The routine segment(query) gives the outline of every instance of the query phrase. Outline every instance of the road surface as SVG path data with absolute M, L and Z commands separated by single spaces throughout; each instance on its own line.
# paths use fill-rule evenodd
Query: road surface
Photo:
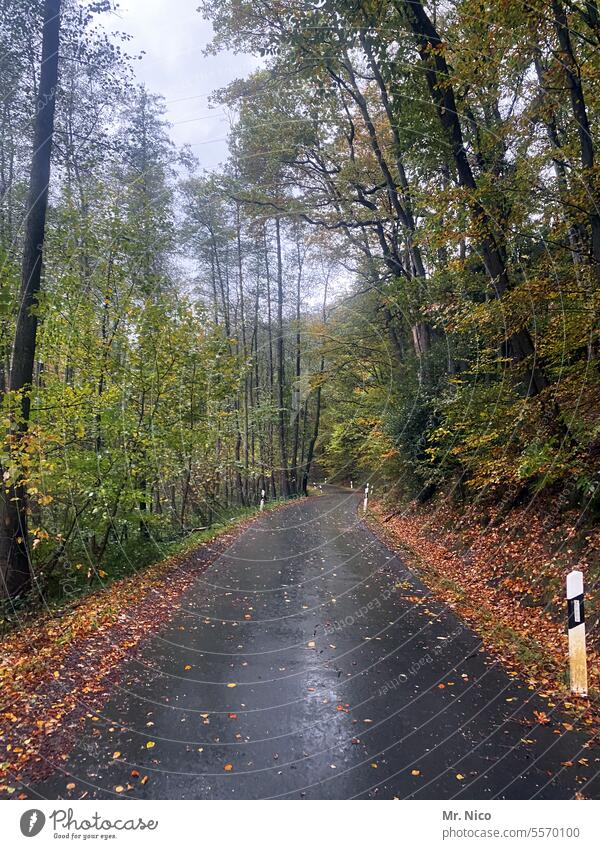
M 561 725 L 569 719 L 487 656 L 475 634 L 430 594 L 426 587 L 359 521 L 359 493 L 328 488 L 325 493 L 261 516 L 187 591 L 166 630 L 150 638 L 126 665 L 117 688 L 95 721 L 90 717 L 68 760 L 54 766 L 51 776 L 30 788 L 30 795 L 45 798 L 289 798 L 293 799 L 352 798 L 571 798 L 578 792 L 589 798 L 599 794 L 592 749 L 583 748 L 586 737 Z M 551 721 L 541 725 L 535 721 L 534 711 L 544 711 Z

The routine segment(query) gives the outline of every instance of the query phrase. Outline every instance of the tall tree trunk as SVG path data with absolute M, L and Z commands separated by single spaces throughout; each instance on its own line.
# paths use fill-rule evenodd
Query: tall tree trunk
M 16 449 L 28 430 L 30 407 L 30 392 L 33 376 L 37 331 L 37 305 L 40 288 L 54 123 L 55 99 L 58 74 L 58 58 L 61 0 L 44 0 L 41 69 L 34 125 L 34 137 L 27 207 L 19 309 L 17 317 L 8 387 L 11 392 L 20 394 L 19 402 L 20 409 L 13 420 L 11 439 Z M 15 486 L 3 487 L 0 505 L 0 593 L 12 596 L 27 589 L 31 583 L 31 569 L 27 539 L 27 486 L 19 481 Z
M 319 375 L 318 376 L 319 382 L 317 388 L 316 399 L 315 418 L 313 430 L 308 445 L 306 459 L 306 463 L 303 470 L 302 487 L 303 495 L 307 494 L 308 483 L 312 464 L 314 457 L 314 453 L 316 442 L 318 438 L 320 425 L 322 385 L 325 366 L 325 359 L 322 353 L 320 361 Z M 326 311 L 327 307 L 328 280 L 325 284 L 322 312 L 322 320 L 325 325 L 327 317 Z
M 283 328 L 283 270 L 280 223 L 279 218 L 276 218 L 277 275 L 278 304 L 277 321 L 277 381 L 278 403 L 278 415 L 280 454 L 280 490 L 283 497 L 288 497 L 290 493 L 287 456 L 284 399 L 285 371 Z
M 567 17 L 563 5 L 557 0 L 553 0 L 552 5 L 555 27 L 561 55 L 561 63 L 565 73 L 570 94 L 572 111 L 578 131 L 583 182 L 589 194 L 589 219 L 591 238 L 591 256 L 594 275 L 600 282 L 600 192 L 598 188 L 598 179 L 594 172 L 594 148 L 581 79 L 580 72 L 573 49 Z
M 300 436 L 301 398 L 300 388 L 301 370 L 301 331 L 300 327 L 301 309 L 301 286 L 303 267 L 303 259 L 300 249 L 300 234 L 296 233 L 296 243 L 298 270 L 296 292 L 296 327 L 295 374 L 295 383 L 293 393 L 293 428 L 292 451 L 292 486 L 294 494 L 298 494 L 301 488 L 298 461 L 298 456 Z
M 272 405 L 274 400 L 274 358 L 273 349 L 272 316 L 271 285 L 267 234 L 265 225 L 264 234 L 265 266 L 265 271 L 267 302 L 267 323 L 268 345 L 268 390 L 269 404 Z M 273 488 L 273 496 L 275 496 L 274 461 L 273 434 L 273 422 L 269 416 L 268 429 L 268 438 L 270 477 Z
M 510 283 L 505 255 L 502 246 L 497 240 L 493 221 L 476 195 L 478 186 L 467 155 L 453 87 L 449 82 L 451 75 L 445 56 L 444 44 L 420 0 L 395 0 L 395 4 L 404 15 L 413 33 L 425 70 L 426 81 L 442 127 L 447 136 L 460 185 L 468 191 L 470 198 L 471 216 L 478 221 L 483 232 L 479 246 L 486 271 L 490 280 L 495 298 L 499 299 L 508 288 Z M 517 363 L 525 359 L 532 361 L 527 370 L 527 392 L 533 396 L 549 385 L 546 376 L 535 361 L 535 349 L 533 341 L 527 329 L 523 328 L 510 335 L 506 343 L 507 354 Z
M 571 247 L 571 253 L 574 264 L 577 268 L 579 262 L 582 244 L 583 228 L 572 221 L 572 213 L 568 200 L 569 191 L 565 155 L 560 141 L 558 124 L 554 112 L 548 115 L 544 115 L 543 120 L 551 150 L 553 164 L 558 190 L 559 198 L 565 210 L 565 217 L 568 223 L 569 242 Z M 544 78 L 544 71 L 540 57 L 540 51 L 537 52 L 534 62 L 539 85 L 545 101 L 548 96 L 548 90 Z

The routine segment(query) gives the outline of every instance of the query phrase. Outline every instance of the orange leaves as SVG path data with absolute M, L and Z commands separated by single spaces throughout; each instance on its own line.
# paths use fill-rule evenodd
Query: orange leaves
M 210 548 L 194 551 L 194 557 L 182 555 L 163 561 L 77 601 L 76 605 L 66 606 L 55 615 L 41 614 L 25 623 L 21 629 L 4 637 L 0 649 L 3 659 L 0 669 L 0 686 L 5 704 L 20 704 L 19 712 L 0 712 L 0 735 L 4 735 L 7 754 L 0 765 L 0 780 L 15 767 L 35 769 L 41 746 L 50 735 L 63 735 L 68 727 L 67 717 L 80 717 L 83 703 L 88 705 L 90 722 L 101 723 L 101 717 L 97 715 L 110 689 L 106 683 L 119 667 L 125 655 L 137 646 L 140 640 L 161 628 L 171 617 L 183 592 L 197 579 L 199 569 L 206 568 L 249 523 L 251 519 L 239 523 L 235 529 L 213 541 Z M 26 751 L 16 754 L 13 747 L 28 739 Z
M 533 710 L 534 715 L 536 722 L 543 725 L 550 724 L 550 719 L 544 711 Z
M 549 699 L 548 708 L 562 704 L 565 695 L 563 676 L 567 652 L 563 584 L 565 570 L 578 563 L 576 547 L 565 549 L 563 543 L 577 523 L 569 511 L 557 511 L 549 504 L 514 508 L 507 513 L 478 502 L 460 511 L 447 499 L 436 502 L 436 522 L 432 525 L 429 510 L 416 504 L 407 505 L 406 509 L 390 515 L 390 505 L 375 504 L 370 522 L 373 529 L 387 543 L 418 559 L 418 569 L 436 596 L 451 605 L 458 615 L 481 636 L 486 649 L 503 663 L 508 675 L 524 678 L 530 690 L 544 689 L 541 697 Z M 588 665 L 596 688 L 600 687 L 600 665 L 594 643 L 591 639 L 588 645 Z M 399 584 L 399 602 L 414 603 L 410 585 Z M 563 706 L 572 711 L 590 710 L 588 705 L 572 699 Z M 511 691 L 504 698 L 514 708 L 520 701 Z M 535 721 L 546 726 L 551 721 L 544 711 L 538 711 L 541 717 Z M 594 550 L 592 539 L 586 539 L 584 551 Z M 451 681 L 438 685 L 441 690 L 451 686 Z M 528 660 L 523 660 L 525 646 Z M 600 536 L 594 531 L 594 541 Z

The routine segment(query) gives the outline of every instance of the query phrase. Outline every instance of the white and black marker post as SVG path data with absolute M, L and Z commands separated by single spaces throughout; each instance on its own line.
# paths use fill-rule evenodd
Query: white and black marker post
M 261 493 L 260 508 L 259 506 L 260 511 L 262 511 L 264 507 L 265 499 L 265 490 L 263 489 L 262 488 Z
M 364 493 L 363 507 L 363 511 L 366 513 L 368 505 L 369 489 L 369 485 L 367 482 Z
M 583 573 L 577 569 L 569 573 L 566 580 L 568 615 L 568 632 L 570 683 L 571 691 L 575 694 L 587 696 L 587 666 L 584 609 L 584 596 Z

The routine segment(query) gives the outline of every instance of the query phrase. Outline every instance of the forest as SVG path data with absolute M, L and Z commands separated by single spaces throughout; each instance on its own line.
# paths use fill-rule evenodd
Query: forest
M 0 0 L 0 390 L 2 398 L 0 585 L 3 624 L 43 597 L 65 598 L 104 584 L 160 556 L 163 546 L 260 503 L 305 496 L 315 480 L 374 487 L 394 505 L 450 503 L 505 511 L 533 502 L 575 511 L 586 528 L 597 525 L 600 464 L 600 341 L 597 324 L 600 275 L 600 62 L 600 14 L 596 0 L 204 0 L 197 13 L 213 24 L 212 53 L 229 50 L 259 57 L 259 70 L 213 94 L 212 102 L 230 116 L 229 157 L 218 170 L 206 171 L 195 153 L 172 142 L 162 97 L 138 83 L 127 36 L 118 32 L 112 0 Z

